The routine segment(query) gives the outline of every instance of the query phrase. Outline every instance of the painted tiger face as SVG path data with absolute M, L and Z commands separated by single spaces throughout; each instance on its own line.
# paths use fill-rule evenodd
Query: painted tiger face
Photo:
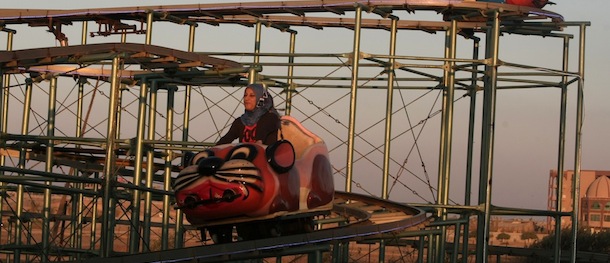
M 221 145 L 204 150 L 193 157 L 191 164 L 181 171 L 173 183 L 178 208 L 183 210 L 189 222 L 197 224 L 216 219 L 243 216 L 260 216 L 268 213 L 272 202 L 279 191 L 280 184 L 285 184 L 295 160 L 295 154 L 292 145 L 286 141 L 281 141 L 267 147 L 263 145 L 247 143 L 232 145 Z M 298 179 L 295 187 L 298 194 Z

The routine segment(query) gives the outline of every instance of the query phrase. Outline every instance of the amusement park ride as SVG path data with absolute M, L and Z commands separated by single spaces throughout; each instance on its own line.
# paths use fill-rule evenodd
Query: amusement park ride
M 466 0 L 391 0 L 375 1 L 314 0 L 131 7 L 72 10 L 0 10 L 0 32 L 7 40 L 7 50 L 0 52 L 1 88 L 0 195 L 1 200 L 0 261 L 25 262 L 71 261 L 106 262 L 217 262 L 264 258 L 343 262 L 357 261 L 349 247 L 365 244 L 374 251 L 374 261 L 384 261 L 396 250 L 402 262 L 482 262 L 503 253 L 489 244 L 490 217 L 494 214 L 538 215 L 553 218 L 559 227 L 562 220 L 574 220 L 578 210 L 537 211 L 494 207 L 491 198 L 496 89 L 558 87 L 565 107 L 568 87 L 577 86 L 577 130 L 581 122 L 585 22 L 565 22 L 560 14 L 544 10 L 547 0 L 470 1 Z M 392 199 L 390 182 L 405 187 L 394 196 L 420 195 L 399 173 L 410 164 L 396 160 L 407 155 L 403 133 L 410 136 L 417 125 L 404 127 L 407 104 L 395 105 L 393 95 L 406 91 L 423 96 L 434 90 L 441 96 L 439 129 L 437 186 L 426 183 L 435 200 L 421 203 Z M 265 84 L 285 107 L 277 144 L 239 143 L 214 146 L 214 142 L 234 117 L 241 87 L 253 82 Z M 515 64 L 499 60 L 501 36 L 508 34 L 561 40 L 565 47 L 558 56 L 568 57 L 569 29 L 580 30 L 576 67 L 566 62 L 557 69 Z M 449 201 L 454 105 L 460 92 L 471 101 L 470 107 L 465 202 Z M 254 30 L 253 51 L 195 50 L 195 29 L 202 25 L 225 28 L 243 27 Z M 371 91 L 383 94 L 380 104 L 387 109 L 378 123 L 382 143 L 365 141 L 355 122 L 365 122 L 356 94 Z M 441 33 L 445 42 L 442 56 L 418 56 L 417 51 L 397 45 L 397 32 Z M 332 38 L 337 29 L 349 32 L 349 53 L 330 53 L 331 45 L 306 46 L 314 52 L 295 52 L 297 32 L 317 39 Z M 290 36 L 287 52 L 263 52 L 262 25 Z M 367 53 L 360 45 L 364 30 L 387 33 L 388 54 Z M 30 41 L 24 49 L 12 48 L 18 37 L 43 27 L 58 46 L 44 45 L 45 41 Z M 577 251 L 536 251 L 544 258 L 577 260 Z M 473 164 L 479 163 L 478 202 L 469 200 Z M 188 27 L 186 50 L 167 46 L 178 41 L 176 28 Z M 482 95 L 480 138 L 474 136 L 477 93 Z M 153 24 L 171 30 L 159 44 L 153 42 Z M 473 44 L 465 59 L 457 46 L 458 36 Z M 434 13 L 439 21 L 409 20 L 416 13 Z M 472 145 L 476 138 L 481 146 L 480 160 L 473 162 Z M 362 185 L 370 177 L 381 190 L 380 195 Z M 564 146 L 559 142 L 559 170 L 563 170 Z M 80 33 L 71 29 L 82 23 L 79 45 L 70 42 Z M 530 249 L 510 251 L 511 255 L 532 255 Z M 313 97 L 334 100 L 323 106 Z M 437 115 L 426 113 L 420 125 Z M 377 175 L 372 176 L 368 166 L 379 167 Z M 502 72 L 506 65 L 523 71 Z M 479 57 L 480 41 L 485 47 L 483 59 Z M 468 239 L 474 225 L 477 240 Z M 565 141 L 565 132 L 559 132 L 560 142 Z M 580 140 L 578 131 L 575 140 L 577 152 Z M 97 31 L 90 31 L 90 24 L 97 24 Z M 565 112 L 560 118 L 565 130 Z

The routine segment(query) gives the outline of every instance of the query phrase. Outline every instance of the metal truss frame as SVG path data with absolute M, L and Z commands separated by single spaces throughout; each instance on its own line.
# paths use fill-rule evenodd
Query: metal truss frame
M 111 260 L 130 254 L 150 255 L 154 236 L 158 234 L 160 251 L 151 260 L 182 260 L 184 255 L 168 248 L 182 248 L 190 254 L 210 248 L 193 246 L 187 233 L 197 231 L 185 223 L 179 210 L 172 209 L 171 180 L 181 166 L 181 154 L 209 146 L 229 122 L 235 110 L 225 105 L 240 100 L 235 88 L 254 82 L 263 82 L 283 101 L 285 113 L 302 115 L 326 135 L 333 151 L 343 153 L 345 166 L 334 165 L 339 178 L 343 175 L 345 192 L 363 190 L 354 175 L 356 164 L 361 161 L 376 163 L 380 171 L 380 200 L 390 199 L 390 181 L 398 178 L 391 170 L 401 163 L 392 154 L 400 145 L 396 141 L 400 120 L 394 96 L 402 91 L 440 91 L 438 171 L 435 202 L 409 204 L 425 210 L 435 220 L 421 230 L 408 230 L 393 236 L 420 244 L 418 262 L 441 262 L 448 256 L 453 263 L 468 259 L 469 220 L 474 217 L 477 223 L 476 262 L 486 262 L 490 252 L 489 239 L 490 217 L 497 214 L 536 215 L 552 217 L 559 227 L 566 216 L 571 221 L 574 237 L 577 229 L 578 201 L 571 212 L 563 212 L 559 201 L 555 211 L 495 207 L 491 199 L 493 172 L 497 90 L 556 87 L 561 92 L 560 127 L 558 133 L 558 175 L 564 170 L 568 89 L 577 89 L 574 148 L 574 184 L 578 184 L 584 84 L 585 32 L 589 22 L 565 22 L 560 14 L 538 9 L 475 1 L 347 1 L 321 0 L 219 4 L 210 4 L 76 10 L 0 10 L 0 28 L 7 40 L 7 50 L 0 52 L 0 69 L 2 73 L 0 167 L 2 222 L 0 253 L 12 261 Z M 458 206 L 449 201 L 455 100 L 470 97 L 466 184 L 465 192 L 470 194 L 476 162 L 479 170 L 478 200 L 473 201 L 467 193 Z M 563 40 L 562 65 L 556 69 L 501 61 L 500 43 L 504 34 Z M 195 29 L 201 24 L 219 26 L 240 25 L 254 29 L 253 51 L 235 52 L 195 52 Z M 353 45 L 348 53 L 297 53 L 295 47 L 298 30 L 344 28 L 353 32 Z M 364 122 L 357 113 L 370 105 L 357 105 L 358 94 L 368 90 L 385 93 L 381 144 L 367 144 L 355 123 Z M 413 55 L 397 45 L 397 32 L 444 33 L 444 53 L 435 57 Z M 14 27 L 45 27 L 62 46 L 13 50 Z M 152 45 L 153 24 L 167 22 L 176 27 L 189 27 L 186 51 Z M 263 25 L 290 35 L 288 52 L 266 53 L 260 50 Z M 390 45 L 387 54 L 366 53 L 361 47 L 363 29 L 387 32 Z M 311 255 L 310 261 L 319 260 L 323 251 L 347 249 L 349 242 L 330 238 L 320 247 L 303 247 L 282 253 Z M 344 100 L 350 110 L 336 115 L 332 106 L 320 106 L 307 93 L 313 90 L 323 93 L 341 92 L 336 100 Z M 81 45 L 70 45 L 65 29 L 77 23 L 82 23 Z M 383 260 L 390 239 L 383 235 L 369 238 L 379 247 L 379 259 Z M 411 14 L 430 11 L 441 16 L 440 21 L 408 20 Z M 576 37 L 578 41 L 576 71 L 571 71 L 569 41 Z M 88 39 L 120 35 L 121 43 L 88 44 Z M 472 57 L 458 57 L 458 41 L 471 42 Z M 65 92 L 73 80 L 72 103 L 60 100 L 57 95 Z M 145 35 L 144 44 L 125 43 L 129 34 Z M 92 104 L 97 93 L 105 110 L 85 105 L 88 98 Z M 32 94 L 46 97 L 49 105 L 32 104 Z M 474 138 L 480 140 L 480 160 L 474 160 Z M 213 249 L 240 251 L 244 249 L 237 243 Z M 476 113 L 481 113 L 480 137 L 475 136 Z M 334 122 L 345 135 L 326 130 Z M 576 261 L 576 239 L 569 254 L 572 262 Z M 347 254 L 333 254 L 335 261 L 346 261 Z M 556 249 L 552 256 L 558 263 L 562 252 Z M 88 31 L 89 23 L 97 23 L 97 31 Z M 477 111 L 477 98 L 481 93 L 482 109 Z M 481 41 L 485 44 L 484 57 L 479 56 Z M 381 155 L 376 161 L 366 160 L 373 154 Z M 564 32 L 576 27 L 577 36 Z M 453 231 L 453 242 L 448 242 L 448 231 Z M 97 111 L 98 119 L 84 110 Z M 201 115 L 209 115 L 203 121 L 195 122 Z M 47 115 L 36 113 L 39 105 Z M 43 204 L 29 208 L 27 202 Z M 576 185 L 571 195 L 579 197 Z M 58 206 L 65 211 L 51 211 Z

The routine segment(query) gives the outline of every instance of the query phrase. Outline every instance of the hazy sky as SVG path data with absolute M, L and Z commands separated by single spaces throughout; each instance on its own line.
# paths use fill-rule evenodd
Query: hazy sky
M 494 204 L 506 206 L 521 206 L 531 208 L 546 208 L 546 200 L 549 170 L 556 169 L 556 150 L 542 151 L 540 158 L 525 157 L 519 160 L 519 153 L 528 154 L 542 147 L 556 148 L 556 127 L 559 116 L 555 111 L 549 115 L 533 113 L 520 106 L 527 105 L 536 109 L 540 108 L 557 107 L 557 96 L 549 99 L 535 100 L 528 98 L 513 98 L 514 105 L 502 105 L 502 101 L 498 101 L 499 107 L 505 107 L 506 111 L 499 112 L 498 136 L 529 129 L 531 133 L 527 137 L 514 138 L 523 142 L 512 149 L 511 142 L 498 143 L 496 158 L 505 158 L 514 160 L 514 162 L 501 162 L 493 168 L 504 176 L 500 176 L 493 182 L 507 187 L 494 187 Z M 582 150 L 582 170 L 610 170 L 610 92 L 606 79 L 610 72 L 610 37 L 610 19 L 606 13 L 610 8 L 610 2 L 606 0 L 557 0 L 555 5 L 548 5 L 546 9 L 559 13 L 568 21 L 590 21 L 593 25 L 587 28 L 586 39 L 585 105 Z M 56 0 L 52 1 L 34 0 L 15 1 L 11 0 L 0 0 L 2 8 L 55 9 L 93 8 L 125 6 L 141 6 L 179 4 L 208 3 L 213 1 L 178 0 L 174 1 L 152 0 L 148 1 L 120 0 L 90 1 Z M 525 55 L 529 52 L 544 56 L 545 48 L 525 41 L 519 47 Z M 573 157 L 567 157 L 566 169 L 571 170 Z M 573 136 L 574 126 L 568 125 L 568 136 Z M 569 138 L 567 146 L 571 149 L 573 145 L 573 139 Z M 556 62 L 557 57 L 547 58 Z M 219 0 L 215 2 L 235 2 Z M 577 35 L 577 30 L 569 32 Z M 567 110 L 574 112 L 573 106 Z M 577 46 L 574 40 L 570 45 Z M 568 156 L 572 156 L 572 152 L 568 152 Z M 461 196 L 455 198 L 461 201 Z

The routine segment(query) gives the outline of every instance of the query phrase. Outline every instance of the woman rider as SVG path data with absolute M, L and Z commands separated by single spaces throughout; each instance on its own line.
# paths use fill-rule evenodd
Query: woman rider
M 270 145 L 277 140 L 279 125 L 280 125 L 279 114 L 274 107 L 272 97 L 264 87 L 260 84 L 251 84 L 246 87 L 244 93 L 243 102 L 245 110 L 241 116 L 235 119 L 227 133 L 216 143 L 217 145 L 231 143 L 236 139 L 239 139 L 239 142 L 258 142 L 266 145 Z

